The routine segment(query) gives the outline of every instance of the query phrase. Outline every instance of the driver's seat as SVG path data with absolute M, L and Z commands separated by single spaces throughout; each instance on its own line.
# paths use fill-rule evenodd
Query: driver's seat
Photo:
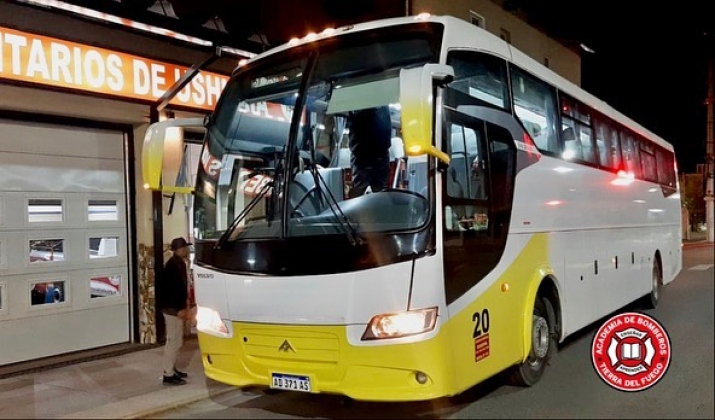
M 296 175 L 289 189 L 289 203 L 291 207 L 291 217 L 302 217 L 315 215 L 321 213 L 328 205 L 332 200 L 328 197 L 324 197 L 329 193 L 325 190 L 325 186 L 319 179 L 320 185 L 320 197 L 315 183 L 314 174 L 308 170 L 304 170 Z M 344 197 L 343 178 L 343 172 L 342 168 L 319 168 L 318 172 L 324 180 L 331 194 L 338 202 L 343 201 Z

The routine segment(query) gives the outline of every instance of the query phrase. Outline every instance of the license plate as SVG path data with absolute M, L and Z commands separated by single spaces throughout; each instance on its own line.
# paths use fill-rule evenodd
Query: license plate
M 286 374 L 272 373 L 272 379 L 271 388 L 284 390 L 304 392 L 311 392 L 310 378 L 306 376 L 290 375 Z

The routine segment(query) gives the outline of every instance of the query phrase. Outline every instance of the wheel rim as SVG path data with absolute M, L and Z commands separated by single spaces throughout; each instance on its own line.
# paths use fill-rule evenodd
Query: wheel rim
M 538 365 L 547 355 L 549 348 L 549 329 L 547 320 L 543 317 L 538 315 L 534 315 L 532 327 L 532 346 L 533 358 L 528 362 L 533 366 Z
M 659 298 L 659 289 L 660 283 L 657 266 L 656 268 L 655 266 L 653 269 L 652 282 L 653 280 L 652 288 L 654 300 L 657 301 Z

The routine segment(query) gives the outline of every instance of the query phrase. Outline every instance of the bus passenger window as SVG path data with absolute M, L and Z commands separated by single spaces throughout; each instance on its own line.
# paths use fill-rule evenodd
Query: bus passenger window
M 617 157 L 614 153 L 617 147 L 617 142 L 615 146 L 613 143 L 612 128 L 601 118 L 595 118 L 594 122 L 596 143 L 598 157 L 598 161 L 601 167 L 614 169 L 617 168 Z
M 635 177 L 639 178 L 641 177 L 639 153 L 638 152 L 638 143 L 633 139 L 633 135 L 629 132 L 625 131 L 621 131 L 621 148 L 623 164 L 624 168 L 627 172 L 632 173 Z
M 501 58 L 485 54 L 468 51 L 456 51 L 449 53 L 448 64 L 453 67 L 455 74 L 454 80 L 449 84 L 450 88 L 464 93 L 479 100 L 500 108 L 509 110 L 509 102 L 508 86 L 505 61 Z
M 562 157 L 567 160 L 578 159 L 583 159 L 581 145 L 576 139 L 575 128 L 573 127 L 574 123 L 571 121 L 567 121 L 564 117 L 564 127 L 562 130 L 562 135 L 564 146 L 564 151 Z M 569 126 L 569 124 L 573 126 Z
M 586 126 L 580 125 L 579 130 L 579 139 L 581 146 L 583 157 L 584 160 L 590 163 L 597 163 L 596 154 L 592 142 L 592 132 L 591 128 Z
M 655 182 L 658 182 L 658 177 L 656 165 L 656 158 L 654 149 L 652 145 L 648 143 L 643 139 L 640 139 L 640 149 L 641 166 L 642 172 L 644 179 Z
M 560 153 L 559 141 L 556 130 L 557 124 L 556 97 L 554 89 L 549 85 L 537 79 L 516 67 L 512 67 L 512 89 L 514 100 L 514 108 L 516 115 L 522 123 L 538 148 L 542 151 L 554 153 Z

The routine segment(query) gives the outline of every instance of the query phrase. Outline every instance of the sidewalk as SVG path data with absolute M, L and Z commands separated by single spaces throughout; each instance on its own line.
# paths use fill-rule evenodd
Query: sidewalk
M 686 248 L 698 247 L 707 246 L 711 246 L 714 244 L 707 241 L 707 232 L 690 232 L 690 239 L 683 238 L 683 247 Z
M 204 378 L 198 343 L 195 337 L 186 339 L 176 367 L 188 373 L 188 384 L 181 386 L 163 385 L 161 368 L 163 347 L 156 347 L 103 359 L 89 361 L 63 367 L 11 377 L 0 380 L 0 418 L 35 418 L 39 419 L 56 418 L 76 419 L 81 418 L 143 418 L 176 406 L 190 403 L 223 394 L 235 388 Z

